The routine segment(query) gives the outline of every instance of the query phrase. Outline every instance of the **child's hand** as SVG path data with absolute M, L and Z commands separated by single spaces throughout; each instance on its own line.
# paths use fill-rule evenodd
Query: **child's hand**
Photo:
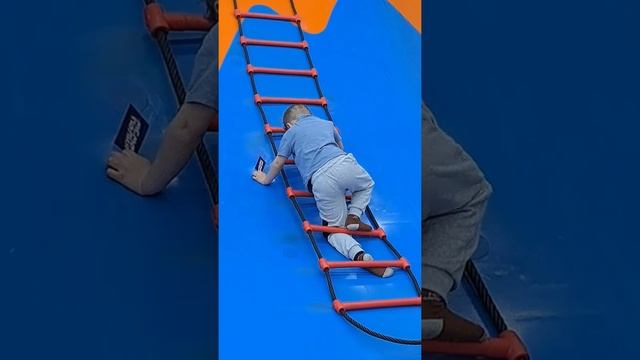
M 261 171 L 255 170 L 252 175 L 253 180 L 263 185 L 270 185 L 271 183 L 272 182 L 268 182 L 266 178 L 266 173 L 265 173 Z
M 107 176 L 112 179 L 120 183 L 131 190 L 140 195 L 151 195 L 160 190 L 154 191 L 145 188 L 145 178 L 148 172 L 151 167 L 151 163 L 145 158 L 130 150 L 125 150 L 121 152 L 113 152 L 108 160 Z

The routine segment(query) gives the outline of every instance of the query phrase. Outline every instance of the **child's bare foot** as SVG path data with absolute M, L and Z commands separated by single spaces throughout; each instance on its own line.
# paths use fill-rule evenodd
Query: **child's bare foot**
M 130 150 L 125 150 L 122 152 L 116 152 L 112 153 L 108 160 L 107 176 L 112 179 L 120 183 L 129 189 L 140 195 L 149 195 L 153 194 L 143 187 L 143 181 L 151 166 L 151 163 L 145 158 Z
M 373 229 L 369 225 L 362 223 L 359 217 L 353 214 L 349 214 L 347 217 L 346 224 L 345 224 L 347 229 L 353 231 L 370 231 Z
M 366 268 L 366 271 L 367 270 L 375 275 L 380 277 L 385 278 L 389 277 L 393 275 L 394 271 L 392 268 L 387 268 L 381 267 L 383 268 Z M 370 254 L 363 252 L 358 253 L 353 261 L 374 261 L 373 257 Z
M 430 340 L 436 340 L 454 342 L 481 342 L 485 337 L 485 332 L 482 327 L 469 321 L 450 311 L 441 297 L 437 294 L 427 290 L 423 290 L 422 301 L 422 310 L 423 338 Z

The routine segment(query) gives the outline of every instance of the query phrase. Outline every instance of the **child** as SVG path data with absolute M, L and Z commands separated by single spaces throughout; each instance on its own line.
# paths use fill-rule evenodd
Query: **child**
M 252 178 L 263 185 L 271 184 L 284 165 L 286 159 L 292 156 L 309 190 L 312 190 L 321 218 L 329 226 L 346 228 L 350 230 L 370 231 L 372 227 L 361 222 L 360 218 L 369 203 L 374 184 L 370 176 L 356 161 L 353 155 L 345 153 L 341 138 L 332 122 L 312 116 L 310 111 L 305 105 L 292 105 L 284 112 L 283 121 L 286 131 L 281 140 L 277 156 L 271 164 L 268 173 L 254 171 Z M 344 256 L 355 261 L 373 261 L 372 256 L 364 251 L 359 243 L 351 235 L 334 233 L 327 236 L 330 244 Z M 392 268 L 371 268 L 367 269 L 379 277 L 390 277 L 393 273 Z M 348 207 L 345 196 L 347 191 L 351 192 L 351 201 Z
M 423 301 L 422 306 L 423 338 L 447 341 L 474 342 L 483 340 L 485 333 L 481 327 L 457 315 L 449 310 L 446 303 L 448 293 L 459 285 L 467 262 L 476 249 L 482 220 L 486 206 L 492 190 L 474 161 L 457 143 L 439 128 L 430 110 L 423 104 L 422 110 L 423 124 L 423 192 L 422 196 L 423 230 L 422 258 L 423 262 Z
M 211 124 L 218 124 L 218 100 L 217 96 L 218 62 L 218 28 L 215 24 L 205 38 L 201 48 L 196 57 L 194 69 L 185 104 L 181 107 L 169 126 L 153 163 L 132 151 L 115 152 L 108 158 L 107 176 L 120 183 L 129 189 L 140 195 L 153 195 L 163 190 L 166 186 L 180 171 L 190 159 L 195 149 Z M 211 19 L 215 19 L 214 0 L 209 2 L 209 15 Z

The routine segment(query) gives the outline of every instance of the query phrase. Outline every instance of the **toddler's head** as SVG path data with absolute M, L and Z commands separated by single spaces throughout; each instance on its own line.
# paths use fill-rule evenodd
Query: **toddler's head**
M 307 116 L 312 114 L 309 108 L 304 105 L 296 104 L 297 105 L 292 105 L 288 107 L 285 111 L 283 115 L 283 123 L 285 130 L 289 129 L 302 117 Z

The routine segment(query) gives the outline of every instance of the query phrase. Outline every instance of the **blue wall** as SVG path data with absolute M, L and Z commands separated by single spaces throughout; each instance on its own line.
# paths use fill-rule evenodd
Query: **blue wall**
M 637 207 L 639 192 L 637 135 L 640 129 L 640 53 L 638 47 L 640 3 L 631 1 L 578 1 L 574 0 L 498 1 L 453 0 L 424 2 L 423 96 L 445 128 L 476 158 L 495 188 L 484 232 L 490 251 L 479 263 L 510 323 L 522 333 L 537 359 L 552 359 L 571 354 L 585 358 L 638 354 L 633 347 L 634 322 L 639 320 L 639 293 L 635 287 L 635 264 L 638 252 Z M 608 349 L 606 343 L 617 343 L 616 349 Z
M 105 177 L 105 162 L 128 103 L 136 105 L 151 125 L 141 153 L 153 157 L 167 125 L 178 107 L 159 51 L 143 24 L 143 0 L 116 0 L 105 4 L 89 1 L 43 2 L 4 2 L 2 51 L 3 91 L 0 101 L 2 116 L 0 204 L 0 359 L 211 359 L 216 354 L 216 280 L 214 253 L 217 240 L 210 219 L 210 200 L 197 162 L 191 161 L 170 188 L 158 197 L 140 198 Z M 172 43 L 184 78 L 188 79 L 201 35 L 193 35 L 190 44 Z M 167 9 L 203 13 L 200 1 L 162 0 Z

